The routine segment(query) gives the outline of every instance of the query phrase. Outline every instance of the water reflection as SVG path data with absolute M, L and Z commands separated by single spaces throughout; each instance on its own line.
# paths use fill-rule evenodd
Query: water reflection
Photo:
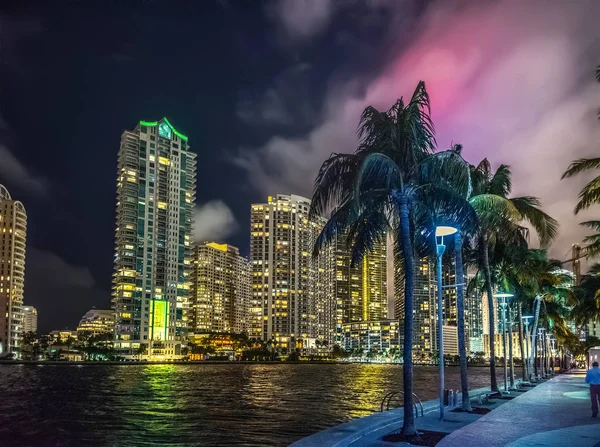
M 397 365 L 294 365 L 225 364 L 221 365 L 140 365 L 71 367 L 67 366 L 0 366 L 0 445 L 168 445 L 213 446 L 217 445 L 274 446 L 284 445 L 309 434 L 356 417 L 367 415 L 378 409 L 384 394 L 402 389 L 402 368 Z M 437 389 L 437 368 L 416 367 L 415 392 L 424 400 L 436 398 Z M 471 370 L 471 387 L 476 388 L 488 383 L 488 371 L 482 368 Z M 449 388 L 457 388 L 459 383 L 458 368 L 447 368 L 447 383 Z

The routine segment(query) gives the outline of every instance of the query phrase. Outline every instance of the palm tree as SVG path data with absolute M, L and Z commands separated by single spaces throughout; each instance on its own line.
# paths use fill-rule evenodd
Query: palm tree
M 498 393 L 495 362 L 495 315 L 493 303 L 493 285 L 491 275 L 490 260 L 497 241 L 517 247 L 527 247 L 528 229 L 521 224 L 527 223 L 532 226 L 539 238 L 542 246 L 546 245 L 557 235 L 558 225 L 557 221 L 545 213 L 539 208 L 541 202 L 537 198 L 528 196 L 516 198 L 508 198 L 511 191 L 511 172 L 508 165 L 500 165 L 494 173 L 488 160 L 484 159 L 478 166 L 472 166 L 471 174 L 473 193 L 469 202 L 477 213 L 479 224 L 479 231 L 473 241 L 477 257 L 477 265 L 483 273 L 485 287 L 487 295 L 490 333 L 490 362 L 491 390 Z
M 324 215 L 333 210 L 315 245 L 315 256 L 325 246 L 338 238 L 344 238 L 351 249 L 353 265 L 357 265 L 376 243 L 385 243 L 386 235 L 392 231 L 395 236 L 395 256 L 404 280 L 405 303 L 403 353 L 404 357 L 403 375 L 404 409 L 403 436 L 413 436 L 417 434 L 414 422 L 413 403 L 413 362 L 412 355 L 414 271 L 415 250 L 419 255 L 424 244 L 416 239 L 429 240 L 431 250 L 433 239 L 433 228 L 423 229 L 423 235 L 417 228 L 417 216 L 427 214 L 424 209 L 431 209 L 433 199 L 451 215 L 460 220 L 464 214 L 465 202 L 450 188 L 440 182 L 440 160 L 432 154 L 435 144 L 433 124 L 430 117 L 430 103 L 424 82 L 419 82 L 408 105 L 401 97 L 387 112 L 381 112 L 370 106 L 365 109 L 360 119 L 359 130 L 360 145 L 354 154 L 334 154 L 323 163 L 316 179 L 311 208 L 311 215 Z

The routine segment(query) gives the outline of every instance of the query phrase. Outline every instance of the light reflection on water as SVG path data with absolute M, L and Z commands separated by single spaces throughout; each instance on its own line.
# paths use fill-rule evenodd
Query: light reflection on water
M 364 416 L 378 410 L 382 397 L 388 392 L 402 389 L 402 369 L 399 365 L 243 364 L 195 365 L 134 365 L 112 366 L 46 366 L 0 365 L 0 445 L 166 445 L 213 446 L 217 445 L 282 446 L 302 437 L 353 418 Z M 415 367 L 415 391 L 423 401 L 436 398 L 438 376 L 436 367 Z M 489 374 L 486 368 L 472 368 L 470 372 L 470 388 L 483 387 L 489 383 Z M 459 388 L 458 368 L 450 367 L 447 371 L 446 382 L 448 388 Z

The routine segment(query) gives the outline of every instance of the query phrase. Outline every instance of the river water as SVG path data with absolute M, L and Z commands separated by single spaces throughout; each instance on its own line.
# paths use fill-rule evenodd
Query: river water
M 0 365 L 0 445 L 91 445 L 114 446 L 138 445 L 167 446 L 283 446 L 318 431 L 378 410 L 382 397 L 388 392 L 402 389 L 402 367 L 397 365 L 363 364 L 229 364 L 88 366 L 64 365 Z M 415 391 L 422 401 L 436 398 L 437 392 L 438 368 L 416 366 L 415 371 Z M 488 368 L 470 368 L 470 388 L 480 388 L 490 383 Z M 457 367 L 448 367 L 446 377 L 447 388 L 459 389 L 459 372 Z

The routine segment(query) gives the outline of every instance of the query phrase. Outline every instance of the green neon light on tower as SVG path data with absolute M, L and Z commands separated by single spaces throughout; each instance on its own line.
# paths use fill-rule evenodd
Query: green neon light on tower
M 185 135 L 176 130 L 166 117 L 162 120 L 167 123 L 173 132 L 174 133 L 180 138 L 185 141 L 188 141 L 188 137 Z M 151 127 L 158 125 L 158 121 L 142 121 L 144 120 L 140 121 L 140 125 Z

